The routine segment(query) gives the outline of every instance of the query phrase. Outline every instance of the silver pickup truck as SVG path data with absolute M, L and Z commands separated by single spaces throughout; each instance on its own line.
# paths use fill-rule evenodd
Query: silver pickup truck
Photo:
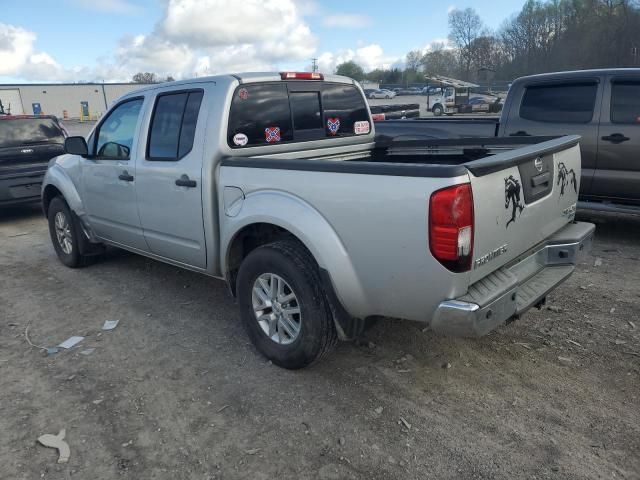
M 361 334 L 368 318 L 384 315 L 421 322 L 446 335 L 481 336 L 543 302 L 547 294 L 573 273 L 579 252 L 588 247 L 594 232 L 593 224 L 573 222 L 581 173 L 579 137 L 529 137 L 399 141 L 377 141 L 369 109 L 360 86 L 351 79 L 330 75 L 290 72 L 228 75 L 149 86 L 119 99 L 87 138 L 67 137 L 64 154 L 51 161 L 43 183 L 42 200 L 58 259 L 71 268 L 86 265 L 108 244 L 226 281 L 236 297 L 247 332 L 259 351 L 278 365 L 288 368 L 302 368 L 327 352 L 337 339 L 352 339 Z

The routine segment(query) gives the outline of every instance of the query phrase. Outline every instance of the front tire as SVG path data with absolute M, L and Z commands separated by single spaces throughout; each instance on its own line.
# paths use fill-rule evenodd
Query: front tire
M 434 116 L 442 116 L 444 112 L 443 108 L 439 105 L 435 105 L 432 110 Z
M 289 369 L 299 369 L 307 366 L 330 351 L 337 341 L 337 334 L 330 308 L 322 288 L 317 264 L 305 247 L 295 240 L 283 240 L 259 247 L 251 252 L 241 264 L 237 280 L 237 293 L 241 316 L 250 339 L 259 351 L 276 365 Z
M 87 256 L 81 254 L 79 245 L 81 232 L 74 218 L 70 209 L 65 201 L 62 197 L 58 196 L 51 200 L 47 213 L 50 236 L 55 250 L 58 257 L 63 264 L 71 268 L 76 268 L 85 266 L 89 264 L 93 257 Z

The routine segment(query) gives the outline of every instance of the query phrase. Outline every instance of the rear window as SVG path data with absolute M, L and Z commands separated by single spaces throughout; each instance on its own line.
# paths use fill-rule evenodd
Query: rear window
M 233 148 L 264 145 L 297 141 L 305 141 L 336 137 L 354 136 L 357 128 L 359 134 L 368 132 L 369 119 L 366 104 L 359 90 L 352 85 L 311 82 L 279 82 L 239 86 L 234 93 L 231 107 L 228 134 L 228 144 Z
M 589 83 L 567 83 L 552 85 L 544 85 L 527 87 L 520 108 L 520 117 L 529 120 L 552 123 L 589 123 L 593 116 L 597 90 L 596 82 Z
M 17 118 L 11 119 L 0 119 L 0 147 L 13 147 L 17 146 L 50 143 L 64 144 L 64 135 L 59 125 L 53 119 L 45 118 L 34 118 L 36 119 L 27 118 L 23 119 Z
M 611 122 L 625 124 L 640 124 L 640 82 L 635 82 L 625 81 L 623 82 L 616 82 L 612 84 L 611 107 Z

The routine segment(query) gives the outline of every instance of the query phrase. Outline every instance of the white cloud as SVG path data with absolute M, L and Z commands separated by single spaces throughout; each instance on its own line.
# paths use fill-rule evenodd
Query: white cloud
M 33 50 L 36 36 L 33 32 L 11 25 L 0 23 L 0 75 L 13 75 L 19 72 L 24 65 L 28 62 Z
M 440 49 L 449 50 L 454 48 L 449 39 L 444 37 L 442 38 L 434 38 L 426 45 L 421 49 L 424 54 L 431 52 L 435 49 Z
M 141 8 L 127 0 L 68 0 L 72 3 L 83 8 L 93 10 L 110 13 L 123 14 L 133 14 L 141 12 Z
M 457 9 L 456 5 L 452 5 L 454 4 L 450 5 L 449 5 L 447 9 L 447 13 L 449 14 L 456 10 L 458 10 Z
M 369 27 L 373 22 L 369 16 L 362 14 L 353 14 L 337 13 L 333 14 L 325 15 L 323 19 L 323 24 L 328 27 L 335 28 L 349 28 L 353 29 Z
M 346 49 L 335 52 L 325 52 L 318 56 L 318 64 L 321 71 L 328 72 L 333 72 L 337 65 L 349 61 L 353 61 L 361 66 L 366 72 L 378 68 L 389 68 L 400 59 L 385 54 L 381 46 L 377 44 L 371 44 L 354 49 Z
M 181 76 L 183 72 L 187 71 L 193 66 L 195 57 L 193 51 L 184 44 L 174 44 L 153 33 L 147 36 L 141 35 L 122 39 L 115 55 L 115 63 L 130 72 L 129 78 L 135 73 L 141 71 L 148 71 L 156 73 L 160 76 L 175 75 Z

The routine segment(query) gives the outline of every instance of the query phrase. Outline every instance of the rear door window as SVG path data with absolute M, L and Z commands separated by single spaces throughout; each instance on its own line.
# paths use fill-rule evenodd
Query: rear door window
M 64 134 L 60 126 L 52 118 L 0 118 L 0 148 L 5 147 L 15 147 L 25 145 L 49 144 L 53 143 L 58 144 L 64 144 Z
M 360 91 L 352 85 L 312 82 L 283 82 L 241 86 L 237 87 L 232 101 L 228 132 L 228 144 L 233 148 L 264 145 L 295 141 L 306 141 L 355 135 L 356 124 L 370 121 L 366 103 Z
M 147 159 L 157 161 L 175 161 L 183 157 L 192 150 L 197 118 L 203 94 L 202 91 L 162 94 L 157 97 L 150 128 Z
M 586 82 L 584 83 L 569 83 L 540 85 L 527 87 L 520 108 L 520 117 L 524 119 L 541 122 L 556 123 L 589 123 L 593 116 L 598 84 L 594 82 Z
M 612 83 L 611 106 L 611 122 L 621 124 L 640 124 L 640 82 L 636 81 L 617 81 Z

